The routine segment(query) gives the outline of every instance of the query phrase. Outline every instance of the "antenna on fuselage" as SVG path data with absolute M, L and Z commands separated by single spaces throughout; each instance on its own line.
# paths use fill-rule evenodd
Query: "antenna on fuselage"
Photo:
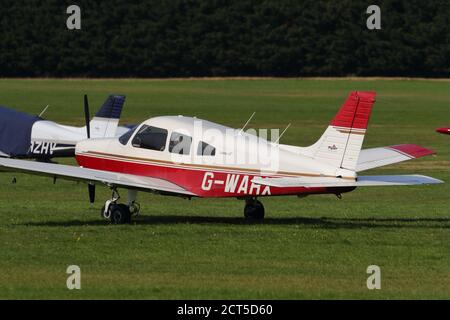
M 41 112 L 38 116 L 39 117 L 41 117 L 46 111 L 50 105 L 47 105 Z
M 278 144 L 279 141 L 284 134 L 291 125 L 291 123 L 289 123 L 285 129 L 283 131 L 275 142 L 275 144 Z
M 238 134 L 240 135 L 244 130 L 249 123 L 256 113 L 257 112 L 253 112 L 253 113 L 244 125 L 240 130 Z

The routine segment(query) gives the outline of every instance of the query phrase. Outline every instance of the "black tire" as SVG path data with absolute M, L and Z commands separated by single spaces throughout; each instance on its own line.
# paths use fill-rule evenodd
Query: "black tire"
M 111 204 L 110 207 L 110 213 L 111 211 L 110 219 L 113 224 L 127 224 L 131 222 L 131 214 L 129 210 L 128 206 L 127 206 L 123 204 Z
M 265 210 L 263 205 L 260 201 L 256 200 L 253 202 L 249 203 L 245 205 L 244 210 L 244 216 L 246 219 L 253 220 L 260 220 L 264 219 L 265 214 Z

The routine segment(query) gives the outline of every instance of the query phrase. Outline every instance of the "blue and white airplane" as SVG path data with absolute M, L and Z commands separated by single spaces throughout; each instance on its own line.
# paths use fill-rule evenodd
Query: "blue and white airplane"
M 73 157 L 75 152 L 75 147 L 76 143 L 87 138 L 104 138 L 120 136 L 129 130 L 132 126 L 118 126 L 121 113 L 125 100 L 125 96 L 121 95 L 110 95 L 93 118 L 89 121 L 89 111 L 86 95 L 85 98 L 85 111 L 86 121 L 90 126 L 77 127 L 62 125 L 55 122 L 43 119 L 39 116 L 32 115 L 4 107 L 0 106 L 0 157 L 19 158 L 26 158 L 47 161 L 55 157 Z

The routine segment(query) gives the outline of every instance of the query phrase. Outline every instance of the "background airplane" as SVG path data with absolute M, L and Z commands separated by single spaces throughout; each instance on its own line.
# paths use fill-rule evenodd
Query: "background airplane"
M 442 127 L 444 128 L 440 128 L 436 129 L 436 132 L 443 134 L 445 134 L 450 135 L 450 127 Z
M 87 99 L 85 104 L 86 108 L 85 110 L 86 120 L 89 124 L 90 131 L 88 133 L 86 127 L 78 127 L 63 125 L 39 117 L 0 106 L 0 157 L 23 158 L 29 158 L 41 160 L 48 160 L 55 157 L 73 157 L 75 154 L 75 146 L 77 142 L 87 138 L 98 138 L 119 136 L 128 131 L 130 127 L 118 126 L 121 113 L 125 100 L 125 96 L 121 95 L 110 95 L 106 100 L 90 122 Z
M 360 176 L 359 172 L 432 154 L 434 151 L 415 145 L 407 144 L 361 150 L 375 97 L 375 92 L 352 92 L 319 140 L 313 145 L 306 148 L 275 143 L 246 133 L 211 122 L 190 117 L 170 116 L 151 118 L 119 137 L 99 139 L 87 139 L 76 143 L 76 159 L 80 167 L 0 158 L 0 170 L 22 172 L 87 182 L 91 203 L 95 196 L 95 184 L 104 184 L 113 190 L 112 198 L 106 201 L 101 213 L 103 217 L 109 219 L 114 223 L 129 223 L 133 213 L 139 212 L 139 206 L 136 202 L 137 191 L 143 191 L 188 198 L 195 197 L 233 197 L 245 200 L 244 217 L 252 219 L 262 219 L 265 214 L 264 207 L 258 198 L 266 196 L 328 194 L 340 195 L 362 186 L 393 186 L 443 183 L 439 180 L 420 175 Z M 272 171 L 265 165 L 266 161 L 272 161 L 273 157 L 269 154 L 255 162 L 238 162 L 233 160 L 236 155 L 252 156 L 254 147 L 273 147 L 278 154 L 277 169 Z M 118 188 L 128 189 L 127 204 L 119 204 Z M 200 135 L 195 132 L 197 124 L 201 124 L 202 131 Z M 215 131 L 215 136 L 207 138 L 202 134 Z M 182 140 L 183 148 L 177 147 Z M 225 134 L 228 139 L 220 139 Z

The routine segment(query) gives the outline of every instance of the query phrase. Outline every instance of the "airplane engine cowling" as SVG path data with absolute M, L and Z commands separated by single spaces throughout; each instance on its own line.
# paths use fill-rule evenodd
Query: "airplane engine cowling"
M 30 148 L 32 128 L 35 122 L 42 120 L 40 117 L 31 115 L 0 106 L 0 152 L 1 152 L 11 157 L 21 157 L 26 156 Z

